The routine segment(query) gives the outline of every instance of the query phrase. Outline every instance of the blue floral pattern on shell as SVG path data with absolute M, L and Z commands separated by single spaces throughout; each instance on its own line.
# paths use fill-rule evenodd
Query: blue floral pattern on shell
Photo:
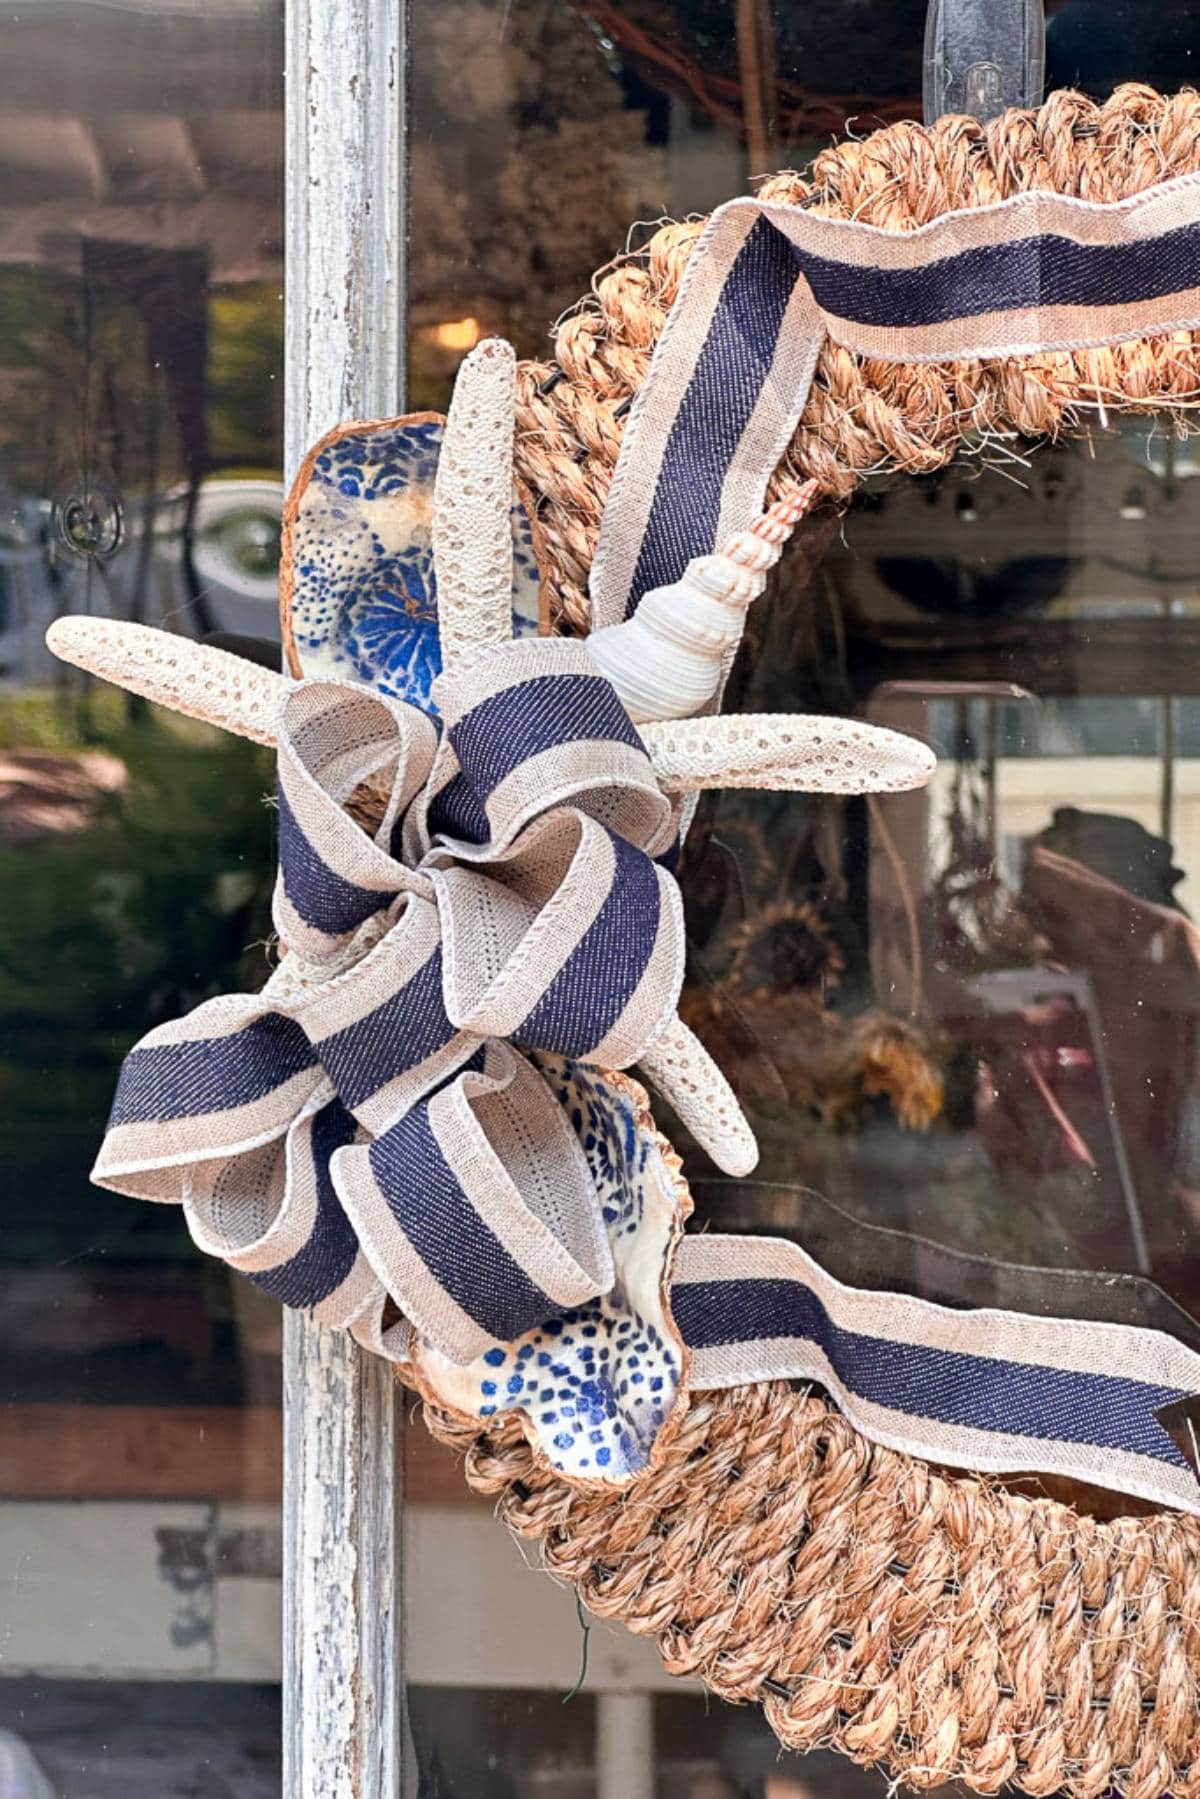
M 684 1373 L 681 1343 L 663 1298 L 671 1253 L 691 1201 L 665 1161 L 659 1143 L 641 1119 L 629 1090 L 595 1069 L 546 1056 L 536 1058 L 580 1137 L 599 1193 L 616 1269 L 616 1281 L 610 1293 L 507 1344 L 495 1344 L 473 1363 L 460 1368 L 422 1342 L 414 1353 L 422 1375 L 441 1403 L 483 1421 L 506 1412 L 522 1412 L 527 1431 L 556 1471 L 570 1477 L 622 1483 L 646 1468 L 660 1430 L 675 1409 Z
M 441 420 L 416 419 L 366 427 L 328 442 L 319 450 L 297 504 L 290 549 L 293 578 L 290 627 L 304 675 L 357 680 L 376 690 L 428 709 L 431 683 L 441 668 L 432 544 L 432 499 L 443 428 Z M 526 511 L 513 501 L 513 635 L 531 635 L 537 632 L 540 579 Z

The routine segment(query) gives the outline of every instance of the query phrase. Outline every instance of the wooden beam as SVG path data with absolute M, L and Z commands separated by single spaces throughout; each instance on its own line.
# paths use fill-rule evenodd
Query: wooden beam
M 284 1793 L 332 1799 L 400 1799 L 403 1763 L 400 1598 L 401 1410 L 391 1369 L 359 1351 L 350 1338 L 289 1312 L 284 1337 Z M 286 277 L 285 452 L 289 478 L 312 441 L 342 420 L 397 414 L 403 407 L 405 300 L 405 132 L 406 0 L 289 0 L 286 9 Z
M 0 1408 L 0 1499 L 183 1499 L 278 1503 L 281 1496 L 282 1413 L 273 1407 L 46 1404 L 13 1404 Z M 471 1506 L 492 1510 L 492 1501 L 472 1491 L 464 1479 L 460 1456 L 431 1436 L 418 1419 L 402 1432 L 403 1486 L 406 1503 Z
M 0 1409 L 0 1497 L 35 1499 L 170 1499 L 278 1501 L 280 1494 L 281 1414 L 267 1407 L 14 1404 Z

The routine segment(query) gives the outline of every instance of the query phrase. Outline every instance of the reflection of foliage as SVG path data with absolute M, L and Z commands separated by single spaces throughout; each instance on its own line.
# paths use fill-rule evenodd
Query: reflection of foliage
M 7 850 L 0 860 L 0 912 L 6 924 L 0 943 L 0 1103 L 6 1123 L 6 1181 L 13 1196 L 36 1201 L 43 1172 L 54 1179 L 56 1202 L 63 1200 L 64 1144 L 86 1153 L 98 1144 L 120 1056 L 143 1031 L 218 992 L 253 985 L 266 971 L 260 944 L 268 932 L 273 830 L 262 797 L 270 781 L 269 757 L 252 746 L 196 728 L 165 724 L 157 716 L 104 735 L 104 748 L 124 761 L 131 777 L 122 792 L 101 797 L 88 828 Z M 30 735 L 43 744 L 66 736 L 50 699 L 27 696 L 20 705 L 27 722 L 40 713 L 40 727 Z M 103 1213 L 107 1202 L 89 1194 L 88 1206 Z
M 209 353 L 207 376 L 207 415 L 211 454 L 214 466 L 273 470 L 278 465 L 282 426 L 282 379 L 276 379 L 283 367 L 283 308 L 277 284 L 260 283 L 216 290 L 210 297 L 208 308 Z
M 979 766 L 957 762 L 947 821 L 950 847 L 946 864 L 935 880 L 925 903 L 929 918 L 929 937 L 937 964 L 960 973 L 971 974 L 987 969 L 1034 965 L 1044 957 L 1047 947 L 999 869 L 987 826 L 987 801 Z
M 86 279 L 52 269 L 0 269 L 0 480 L 42 497 L 77 479 L 85 469 L 119 485 L 127 499 L 150 487 L 160 491 L 187 478 L 193 464 L 274 470 L 279 466 L 282 415 L 282 301 L 277 284 L 262 283 L 218 289 L 208 296 L 204 420 L 183 417 L 194 396 L 173 391 L 166 370 L 150 352 L 150 327 L 140 308 L 103 269 L 92 270 Z M 178 356 L 196 351 L 195 333 L 204 329 L 201 318 L 177 321 Z
M 39 492 L 65 458 L 56 446 L 66 420 L 75 432 L 86 375 L 80 351 L 76 302 L 77 283 L 49 269 L 8 266 L 0 270 L 0 481 Z
M 915 0 L 896 0 L 887 8 L 841 0 L 824 16 L 820 4 L 791 9 L 756 0 L 774 64 L 765 71 L 777 162 L 796 145 L 845 129 L 848 121 L 865 113 L 870 122 L 912 117 L 920 82 L 921 11 Z M 653 0 L 577 0 L 615 49 L 647 83 L 663 86 L 724 127 L 742 130 L 746 116 L 745 96 L 736 58 L 734 14 L 730 0 L 695 0 L 685 8 Z M 862 91 L 864 73 L 870 78 L 872 92 Z
M 926 1039 L 915 1024 L 873 1009 L 855 1020 L 851 1033 L 857 1077 L 865 1097 L 886 1097 L 902 1127 L 915 1131 L 927 1131 L 943 1111 L 946 1086 L 940 1069 L 931 1057 Z
M 730 976 L 736 988 L 750 996 L 763 999 L 799 991 L 822 997 L 835 989 L 846 961 L 818 907 L 810 901 L 788 901 L 775 902 L 746 919 L 729 938 L 733 954 Z

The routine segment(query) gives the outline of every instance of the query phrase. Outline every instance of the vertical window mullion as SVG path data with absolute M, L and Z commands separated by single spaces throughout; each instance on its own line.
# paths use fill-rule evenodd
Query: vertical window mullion
M 299 1799 L 399 1799 L 402 1786 L 402 1712 L 400 1584 L 401 1410 L 391 1369 L 337 1334 L 293 1312 L 286 1319 L 284 1343 L 284 1493 L 283 1792 Z M 405 103 L 407 0 L 287 0 L 285 460 L 290 481 L 311 441 L 342 420 L 398 414 L 404 400 L 406 165 Z

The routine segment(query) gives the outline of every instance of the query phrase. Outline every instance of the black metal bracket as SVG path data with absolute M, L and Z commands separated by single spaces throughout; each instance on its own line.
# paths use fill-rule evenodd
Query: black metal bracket
M 927 124 L 948 113 L 967 114 L 985 123 L 1010 106 L 1039 106 L 1043 92 L 1045 60 L 1045 24 L 1042 0 L 929 0 L 926 22 L 924 58 L 923 113 Z

